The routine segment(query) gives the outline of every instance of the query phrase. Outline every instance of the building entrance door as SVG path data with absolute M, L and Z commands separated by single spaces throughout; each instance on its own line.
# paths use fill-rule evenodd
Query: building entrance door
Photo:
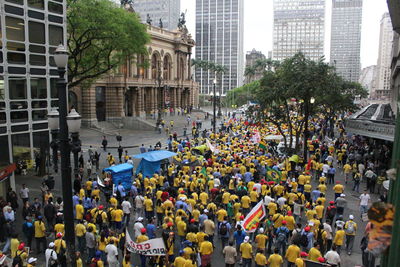
M 106 119 L 106 112 L 105 91 L 105 87 L 101 86 L 97 86 L 99 87 L 96 87 L 96 116 L 98 121 L 105 121 Z

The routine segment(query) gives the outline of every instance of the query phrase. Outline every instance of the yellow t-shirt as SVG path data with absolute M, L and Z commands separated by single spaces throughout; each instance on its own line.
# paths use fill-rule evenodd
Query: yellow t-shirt
M 137 243 L 141 243 L 142 242 L 147 241 L 149 240 L 148 236 L 142 234 L 138 236 L 136 240 Z
M 283 260 L 282 256 L 281 256 L 278 254 L 272 254 L 268 259 L 268 261 L 269 267 L 279 267 L 283 264 Z
M 83 267 L 82 259 L 80 258 L 76 260 L 76 267 Z
M 256 264 L 263 266 L 265 266 L 267 264 L 267 260 L 265 255 L 261 253 L 257 253 L 255 259 Z
M 83 218 L 84 212 L 84 208 L 81 204 L 77 204 L 75 207 L 76 217 L 77 220 L 82 220 Z
M 245 242 L 240 245 L 240 251 L 242 255 L 242 258 L 247 259 L 251 259 L 252 257 L 252 245 L 246 242 Z
M 344 189 L 343 185 L 339 184 L 336 184 L 333 188 L 333 189 L 335 192 L 336 193 L 343 193 Z
M 66 242 L 64 240 L 60 239 L 56 239 L 54 242 L 55 251 L 58 253 L 60 253 L 61 248 L 62 246 L 65 250 L 66 248 Z
M 255 239 L 255 240 L 257 244 L 257 248 L 264 249 L 265 249 L 266 241 L 267 239 L 268 241 L 268 236 L 267 236 L 264 234 L 258 234 Z
M 174 263 L 174 267 L 184 267 L 185 265 L 186 259 L 182 257 L 178 256 L 180 257 L 176 257 Z
M 112 216 L 115 222 L 121 222 L 124 214 L 123 215 L 123 211 L 121 209 L 117 209 L 112 212 Z
M 64 224 L 59 223 L 55 225 L 54 228 L 54 232 L 56 233 L 60 233 L 64 234 L 65 232 L 65 228 Z
M 295 262 L 295 267 L 304 267 L 304 260 L 301 258 L 297 258 Z
M 85 235 L 86 231 L 86 229 L 84 225 L 82 224 L 77 224 L 75 227 L 75 232 L 76 236 L 81 237 L 84 235 Z
M 151 199 L 146 198 L 144 202 L 144 204 L 146 211 L 153 211 L 153 203 Z
M 12 258 L 16 257 L 16 253 L 18 249 L 18 247 L 20 243 L 18 239 L 16 238 L 11 238 L 10 251 L 11 249 L 11 256 Z
M 185 222 L 181 220 L 181 222 L 180 220 L 177 224 L 177 232 L 179 236 L 185 236 L 186 228 L 187 226 Z
M 286 252 L 286 254 L 285 256 L 288 261 L 292 263 L 294 263 L 296 259 L 300 256 L 300 248 L 296 245 L 293 244 L 289 246 Z
M 313 247 L 313 248 L 310 249 L 308 258 L 313 261 L 318 261 L 318 258 L 321 257 L 322 257 L 322 256 L 321 252 L 317 249 Z
M 45 232 L 46 230 L 44 222 L 40 221 L 36 221 L 34 222 L 35 234 L 35 238 L 40 238 L 45 237 Z
M 246 195 L 241 198 L 242 208 L 250 208 L 250 203 L 251 201 L 249 196 Z
M 200 249 L 199 251 L 201 255 L 209 255 L 213 253 L 213 247 L 212 243 L 208 241 L 205 241 L 201 243 Z
M 335 235 L 333 243 L 336 245 L 340 246 L 343 245 L 345 233 L 344 230 L 338 230 Z
M 218 221 L 221 222 L 225 219 L 224 218 L 228 216 L 227 211 L 225 209 L 221 209 L 216 212 L 216 213 Z

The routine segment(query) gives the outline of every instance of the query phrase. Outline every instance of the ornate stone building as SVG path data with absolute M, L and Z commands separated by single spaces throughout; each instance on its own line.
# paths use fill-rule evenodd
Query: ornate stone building
M 171 31 L 147 25 L 151 41 L 147 46 L 148 56 L 139 55 L 128 59 L 122 66 L 93 83 L 90 88 L 85 89 L 77 88 L 72 89 L 72 99 L 76 98 L 76 105 L 82 117 L 83 124 L 90 127 L 96 127 L 98 121 L 108 121 L 126 124 L 133 120 L 149 117 L 153 114 L 158 114 L 159 110 L 170 108 L 181 108 L 196 107 L 198 103 L 198 84 L 192 80 L 191 65 L 192 48 L 196 45 L 185 27 Z

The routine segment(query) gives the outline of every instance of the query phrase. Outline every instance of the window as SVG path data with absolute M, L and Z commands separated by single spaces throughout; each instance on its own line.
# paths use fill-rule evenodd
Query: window
M 0 101 L 4 101 L 5 99 L 5 93 L 4 80 L 3 76 L 0 76 Z
M 47 110 L 36 110 L 32 111 L 32 120 L 35 121 L 47 120 Z
M 11 121 L 12 123 L 16 123 L 28 121 L 28 111 L 11 111 L 10 113 Z
M 26 99 L 27 97 L 26 79 L 21 77 L 10 77 L 8 82 L 9 86 L 8 85 L 9 95 L 10 99 Z
M 26 134 L 14 134 L 11 139 L 12 141 L 13 156 L 14 162 L 18 162 L 20 160 L 29 160 L 31 159 L 30 152 L 30 137 L 29 133 L 24 133 Z
M 52 25 L 49 25 L 49 41 L 50 45 L 58 46 L 61 43 L 63 43 L 63 28 L 61 27 L 56 26 Z
M 44 78 L 33 78 L 29 81 L 31 81 L 31 98 L 34 99 L 46 99 L 47 97 L 47 92 L 46 79 Z
M 30 55 L 30 64 L 32 65 L 45 66 L 46 64 L 46 58 L 45 56 L 35 55 Z
M 10 17 L 6 16 L 6 38 L 9 40 L 21 41 L 25 41 L 24 28 L 24 21 L 21 19 Z
M 50 88 L 51 98 L 58 98 L 57 81 L 57 79 L 55 78 L 50 78 Z
M 34 8 L 40 9 L 44 9 L 44 1 L 42 0 L 28 0 L 28 6 Z
M 8 52 L 7 55 L 8 63 L 13 64 L 19 64 L 23 65 L 26 64 L 26 59 L 25 54 L 21 53 Z
M 5 0 L 8 2 L 16 4 L 23 5 L 23 0 Z
M 48 4 L 48 11 L 51 12 L 61 14 L 63 14 L 63 6 L 59 4 L 54 3 L 49 1 Z
M 31 21 L 29 21 L 29 40 L 31 43 L 35 43 L 44 44 L 45 42 L 45 29 L 44 24 Z

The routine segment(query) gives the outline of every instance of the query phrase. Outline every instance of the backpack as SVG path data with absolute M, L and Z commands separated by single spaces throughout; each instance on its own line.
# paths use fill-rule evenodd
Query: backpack
M 299 244 L 303 247 L 307 247 L 308 245 L 308 243 L 309 241 L 306 233 L 304 233 L 300 235 L 299 240 Z
M 346 234 L 354 234 L 355 230 L 354 224 L 356 223 L 349 221 L 347 224 L 346 230 Z
M 17 251 L 16 256 L 13 260 L 12 262 L 12 266 L 23 266 L 23 262 L 21 256 L 23 252 L 22 251 L 19 255 Z
M 333 218 L 336 214 L 336 207 L 334 206 L 329 206 L 327 209 L 327 217 L 329 218 Z
M 285 231 L 281 230 L 282 231 L 279 231 L 277 239 L 277 242 L 284 243 L 282 242 L 286 242 L 287 236 Z
M 227 233 L 228 232 L 227 223 L 222 223 L 220 227 L 219 232 L 220 235 L 225 236 Z
M 112 221 L 112 217 L 111 214 L 114 209 L 115 208 L 110 208 L 108 212 L 107 211 L 107 216 L 108 222 L 111 222 Z
M 93 259 L 89 265 L 89 267 L 97 267 L 98 266 L 97 262 L 99 261 L 97 259 Z
M 103 219 L 102 215 L 103 211 L 98 211 L 97 214 L 96 219 L 96 223 L 100 225 L 104 224 L 103 223 Z
M 119 241 L 118 243 L 119 247 L 123 252 L 125 248 L 126 238 L 124 233 L 121 233 L 119 237 Z

